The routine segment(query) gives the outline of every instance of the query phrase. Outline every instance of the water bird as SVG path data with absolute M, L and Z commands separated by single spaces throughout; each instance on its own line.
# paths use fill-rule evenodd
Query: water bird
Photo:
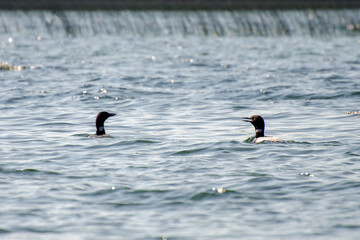
M 110 113 L 103 111 L 104 112 L 99 112 L 96 118 L 96 135 L 91 135 L 88 137 L 108 137 L 110 136 L 105 133 L 104 124 L 105 120 L 108 119 L 108 118 L 117 115 L 114 113 Z
M 265 123 L 263 118 L 259 115 L 254 115 L 250 117 L 243 118 L 243 121 L 248 122 L 249 122 L 254 126 L 255 130 L 255 137 L 253 141 L 252 142 L 256 144 L 258 143 L 267 142 L 281 142 L 281 140 L 279 138 L 275 137 L 267 137 L 264 135 L 265 127 Z

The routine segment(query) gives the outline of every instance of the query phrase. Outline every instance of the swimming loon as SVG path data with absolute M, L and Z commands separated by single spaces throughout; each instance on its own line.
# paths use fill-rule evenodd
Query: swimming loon
M 110 136 L 105 133 L 104 124 L 105 120 L 109 118 L 110 117 L 117 115 L 113 113 L 103 112 L 99 112 L 96 118 L 96 135 L 91 135 L 88 137 L 108 137 Z
M 256 135 L 253 141 L 253 143 L 270 142 L 281 142 L 281 140 L 279 138 L 275 137 L 268 137 L 264 136 L 265 127 L 265 123 L 263 118 L 261 116 L 257 115 L 253 115 L 253 116 L 247 118 L 243 118 L 243 121 L 248 122 L 249 122 L 254 126 Z

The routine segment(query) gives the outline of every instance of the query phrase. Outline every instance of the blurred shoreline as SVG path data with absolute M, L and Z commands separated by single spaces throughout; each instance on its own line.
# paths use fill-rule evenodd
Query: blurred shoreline
M 56 0 L 0 0 L 0 9 L 3 10 L 227 10 L 274 9 L 339 9 L 348 8 L 346 9 L 360 8 L 360 0 L 317 0 L 313 1 L 309 0 L 227 0 L 64 0 L 60 1 Z

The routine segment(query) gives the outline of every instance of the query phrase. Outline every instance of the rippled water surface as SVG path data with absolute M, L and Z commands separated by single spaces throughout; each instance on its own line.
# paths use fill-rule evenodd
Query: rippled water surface
M 0 239 L 235 239 L 359 239 L 360 233 L 360 120 L 358 113 L 360 106 L 360 39 L 358 35 L 330 36 L 283 36 L 261 37 L 181 35 L 125 36 L 105 33 L 93 36 L 54 36 L 38 34 L 34 37 L 20 33 L 11 35 L 7 32 L 0 32 L 0 82 L 0 115 Z M 253 127 L 241 119 L 254 114 L 262 115 L 266 122 L 266 135 L 279 137 L 285 141 L 279 143 L 253 144 L 245 140 L 254 135 Z M 89 138 L 95 131 L 94 122 L 98 111 L 110 111 L 118 114 L 105 122 L 106 131 L 112 138 Z

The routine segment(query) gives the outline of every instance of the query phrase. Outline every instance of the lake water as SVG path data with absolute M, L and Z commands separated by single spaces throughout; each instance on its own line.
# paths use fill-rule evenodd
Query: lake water
M 148 29 L 140 23 L 122 31 L 105 31 L 118 25 L 101 25 L 101 19 L 116 21 L 118 13 L 95 12 L 96 18 L 86 12 L 67 12 L 72 18 L 66 28 L 41 25 L 56 21 L 58 15 L 48 12 L 4 12 L 0 13 L 0 79 L 1 83 L 0 106 L 0 239 L 201 239 L 360 239 L 360 118 L 356 111 L 360 111 L 360 37 L 355 23 L 340 31 L 310 31 L 305 27 L 297 31 L 275 32 L 271 30 L 264 32 L 236 32 L 229 35 L 229 30 L 208 32 L 169 28 L 161 24 L 153 31 L 138 33 L 138 29 Z M 281 143 L 253 144 L 246 140 L 254 134 L 254 127 L 241 119 L 255 114 L 262 115 L 266 122 L 266 135 L 284 139 Z M 105 130 L 112 138 L 89 138 L 95 131 L 95 117 L 101 110 L 118 114 L 105 122 Z M 75 19 L 85 21 L 97 18 L 97 32 L 91 28 L 71 27 Z M 159 12 L 139 13 L 156 16 L 151 21 L 156 21 Z M 298 21 L 296 17 L 285 17 L 289 22 Z M 207 19 L 208 23 L 216 26 L 216 20 Z M 359 16 L 359 11 L 353 11 L 351 16 Z M 331 16 L 343 13 L 334 11 Z M 248 12 L 253 17 L 258 12 Z M 300 11 L 293 16 L 305 14 Z

